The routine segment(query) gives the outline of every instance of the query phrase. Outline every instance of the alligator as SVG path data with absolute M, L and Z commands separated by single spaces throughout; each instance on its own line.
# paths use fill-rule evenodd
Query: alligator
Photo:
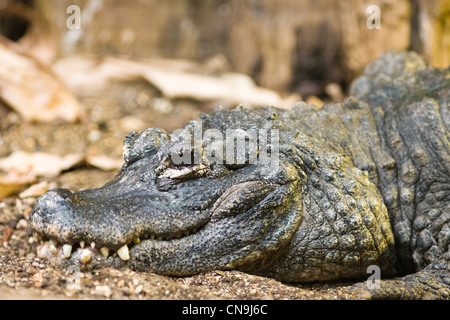
M 326 104 L 320 108 L 301 101 L 289 110 L 272 106 L 257 108 L 236 107 L 230 110 L 220 107 L 170 134 L 161 129 L 149 128 L 139 133 L 131 132 L 124 140 L 124 164 L 114 179 L 99 188 L 74 192 L 61 188 L 48 191 L 38 199 L 29 217 L 29 226 L 41 242 L 38 253 L 66 266 L 76 265 L 85 270 L 104 267 L 125 268 L 171 276 L 186 276 L 214 270 L 236 270 L 273 278 L 287 283 L 344 280 L 353 279 L 352 288 L 366 292 L 371 298 L 416 299 L 429 298 L 450 299 L 450 69 L 431 68 L 417 53 L 390 51 L 367 66 L 362 75 L 352 83 L 348 97 L 343 102 Z M 379 275 L 373 282 L 363 281 L 372 275 Z

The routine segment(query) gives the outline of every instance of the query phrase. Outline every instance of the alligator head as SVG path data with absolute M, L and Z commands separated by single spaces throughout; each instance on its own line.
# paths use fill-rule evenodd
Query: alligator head
M 193 121 L 173 134 L 167 134 L 164 130 L 151 128 L 139 133 L 131 133 L 126 137 L 124 145 L 124 165 L 116 177 L 101 188 L 72 192 L 66 189 L 55 189 L 47 192 L 38 200 L 29 218 L 30 227 L 39 238 L 51 239 L 39 249 L 39 253 L 62 263 L 79 265 L 85 268 L 100 266 L 126 267 L 170 275 L 186 275 L 217 268 L 232 268 L 253 263 L 262 257 L 274 256 L 281 247 L 286 244 L 298 227 L 302 213 L 301 187 L 304 176 L 300 167 L 288 158 L 289 150 L 277 147 L 283 140 L 276 130 L 280 124 L 272 108 L 261 111 L 264 119 L 268 119 L 265 128 L 260 127 L 251 112 L 244 110 L 240 112 L 217 111 L 211 115 L 203 115 L 200 121 Z M 244 149 L 239 149 L 239 142 L 244 142 Z M 195 134 L 200 134 L 200 140 L 196 140 Z

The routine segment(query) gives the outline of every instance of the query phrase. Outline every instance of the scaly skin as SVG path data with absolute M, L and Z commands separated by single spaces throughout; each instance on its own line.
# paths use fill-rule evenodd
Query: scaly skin
M 253 109 L 218 110 L 184 126 L 181 137 L 194 136 L 199 125 L 204 136 L 209 128 L 225 134 L 227 129 L 242 129 L 252 139 L 252 129 L 266 129 L 272 139 L 276 128 L 280 136 L 268 145 L 262 143 L 268 140 L 259 135 L 259 154 L 270 149 L 275 156 L 275 141 L 279 143 L 278 165 L 262 161 L 252 162 L 248 152 L 245 164 L 226 161 L 211 165 L 206 156 L 218 141 L 204 137 L 203 144 L 187 148 L 184 140 L 158 129 L 148 129 L 138 134 L 132 132 L 125 140 L 124 165 L 116 178 L 101 188 L 76 192 L 60 189 L 51 190 L 39 199 L 29 219 L 32 230 L 59 243 L 73 245 L 71 256 L 62 259 L 57 245 L 51 254 L 42 249 L 43 254 L 66 265 L 75 264 L 86 269 L 109 266 L 123 267 L 175 276 L 189 275 L 216 269 L 237 269 L 290 282 L 301 282 L 367 278 L 367 267 L 374 265 L 380 268 L 383 279 L 395 276 L 405 277 L 381 281 L 378 288 L 370 289 L 363 282 L 354 286 L 370 293 L 373 298 L 450 298 L 450 146 L 449 141 L 450 111 L 450 71 L 428 67 L 415 53 L 390 52 L 367 67 L 363 76 L 352 84 L 351 95 L 345 102 L 326 105 L 320 109 L 301 102 L 288 111 L 272 107 Z M 175 164 L 173 154 L 199 160 L 194 164 Z M 113 252 L 128 244 L 129 259 Z M 95 243 L 95 248 L 77 248 L 80 241 Z M 101 255 L 98 248 L 109 248 L 109 254 Z

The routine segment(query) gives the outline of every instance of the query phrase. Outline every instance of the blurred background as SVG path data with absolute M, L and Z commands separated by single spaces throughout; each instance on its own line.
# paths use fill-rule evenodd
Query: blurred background
M 220 0 L 216 1 L 170 0 L 166 1 L 146 0 L 119 1 L 115 0 L 1 0 L 0 23 L 1 33 L 13 41 L 27 42 L 27 47 L 40 58 L 48 62 L 75 53 L 92 53 L 102 55 L 125 55 L 130 57 L 147 58 L 157 57 L 192 60 L 205 63 L 215 58 L 230 70 L 247 74 L 261 86 L 278 90 L 320 95 L 325 94 L 324 87 L 334 81 L 345 89 L 356 74 L 368 63 L 389 49 L 412 49 L 426 56 L 431 63 L 445 68 L 450 62 L 450 2 L 446 0 L 351 0 L 344 1 L 326 0 L 313 1 L 303 0 Z M 71 30 L 66 27 L 70 15 L 65 10 L 71 5 L 78 5 L 81 11 L 81 30 Z M 367 27 L 368 14 L 367 9 L 371 4 L 380 7 L 381 29 L 371 29 Z
M 415 50 L 435 67 L 447 67 L 450 63 L 450 0 L 244 0 L 168 0 L 164 1 L 148 0 L 0 0 L 0 159 L 0 191 L 0 198 L 22 189 L 38 179 L 72 174 L 73 168 L 109 170 L 113 172 L 121 166 L 122 140 L 127 133 L 155 126 L 171 131 L 198 117 L 200 112 L 211 112 L 218 104 L 231 108 L 241 103 L 253 107 L 268 105 L 289 108 L 302 99 L 320 106 L 324 103 L 343 100 L 352 80 L 360 74 L 365 66 L 388 50 Z M 53 163 L 47 157 L 39 162 L 32 157 L 38 153 L 59 157 Z M 60 171 L 36 170 L 44 167 L 43 162 Z M 60 162 L 68 155 L 75 155 L 72 162 Z M 73 188 L 88 184 L 89 175 Z M 95 178 L 98 185 L 105 179 Z M 375 4 L 380 12 L 371 10 Z

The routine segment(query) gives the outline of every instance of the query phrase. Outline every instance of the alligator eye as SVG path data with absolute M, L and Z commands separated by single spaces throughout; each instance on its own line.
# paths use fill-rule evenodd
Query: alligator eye
M 187 180 L 199 178 L 205 176 L 210 171 L 210 167 L 203 164 L 198 164 L 196 165 L 174 166 L 162 166 L 158 167 L 155 171 L 157 175 L 156 180 L 156 185 L 159 191 L 167 191 L 175 187 L 177 184 Z
M 158 175 L 159 178 L 182 179 L 190 179 L 205 176 L 210 167 L 203 164 L 198 164 L 196 165 L 180 166 L 168 167 L 162 170 Z
M 160 164 L 155 170 L 156 173 L 159 179 L 168 179 L 183 180 L 196 178 L 205 176 L 210 169 L 207 159 L 203 159 L 201 150 L 195 151 L 191 148 L 183 148 L 179 149 L 173 149 L 166 153 L 160 159 Z M 196 155 L 195 152 L 199 152 Z

